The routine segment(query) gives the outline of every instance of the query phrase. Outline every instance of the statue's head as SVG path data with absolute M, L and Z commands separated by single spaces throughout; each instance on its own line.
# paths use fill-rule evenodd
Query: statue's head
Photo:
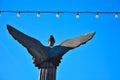
M 50 35 L 49 39 L 48 40 L 48 46 L 52 47 L 54 45 L 55 41 L 54 37 L 52 36 L 54 35 Z

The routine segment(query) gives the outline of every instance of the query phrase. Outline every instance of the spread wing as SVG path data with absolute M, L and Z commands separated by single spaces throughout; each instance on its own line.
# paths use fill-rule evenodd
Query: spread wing
M 94 37 L 95 32 L 91 32 L 91 33 L 86 34 L 78 37 L 66 40 L 59 44 L 59 46 L 61 46 L 73 48 L 79 47 L 80 45 L 84 44 L 91 39 L 92 39 L 93 35 Z
M 7 25 L 7 28 L 9 32 L 15 40 L 16 40 L 20 43 L 25 47 L 26 47 L 29 53 L 36 59 L 35 62 L 38 63 L 39 61 L 43 61 L 46 57 L 46 54 L 45 54 L 47 50 L 46 51 L 47 47 L 43 46 L 40 41 L 37 40 L 21 32 L 9 25 Z
M 84 44 L 91 39 L 92 39 L 93 35 L 94 37 L 95 32 L 92 32 L 81 36 L 79 36 L 75 38 L 69 39 L 62 42 L 58 45 L 52 48 L 49 52 L 53 54 L 50 54 L 50 57 L 61 56 L 63 55 L 68 51 L 75 48 L 80 46 L 80 45 Z

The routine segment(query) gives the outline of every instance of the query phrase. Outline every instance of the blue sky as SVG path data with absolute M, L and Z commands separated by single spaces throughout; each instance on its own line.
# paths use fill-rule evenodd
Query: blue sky
M 57 69 L 57 80 L 112 80 L 120 80 L 120 25 L 120 18 L 114 18 L 114 14 L 99 14 L 99 18 L 97 19 L 95 18 L 95 14 L 80 14 L 80 18 L 78 19 L 75 18 L 75 14 L 60 14 L 60 18 L 56 18 L 54 14 L 41 14 L 40 18 L 36 18 L 36 13 L 30 14 L 23 14 L 18 18 L 15 13 L 1 13 L 0 20 L 0 80 L 38 80 L 38 75 L 39 71 L 36 66 L 35 68 L 32 62 L 32 58 L 29 54 L 26 49 L 11 37 L 6 28 L 7 23 L 8 24 L 14 27 L 28 35 L 33 37 L 39 40 L 45 45 L 47 46 L 47 40 L 48 38 L 51 34 L 55 36 L 56 41 L 55 45 L 59 44 L 61 41 L 94 31 L 96 32 L 96 34 L 93 39 L 84 45 L 81 46 L 73 50 L 72 50 L 65 54 L 60 65 Z M 65 0 L 52 0 L 50 1 L 46 0 L 42 1 L 38 0 L 1 0 L 0 3 L 0 10 L 27 10 L 54 11 L 92 11 L 97 12 L 104 11 L 106 12 L 113 11 L 115 12 L 120 11 L 120 0 Z

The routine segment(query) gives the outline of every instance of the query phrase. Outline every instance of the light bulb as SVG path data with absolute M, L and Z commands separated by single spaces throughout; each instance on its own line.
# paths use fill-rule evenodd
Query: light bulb
M 17 17 L 20 17 L 20 10 L 17 14 Z
M 1 10 L 0 12 L 0 17 L 1 15 Z
M 76 12 L 76 18 L 78 19 L 80 17 L 78 12 L 77 14 Z
M 56 18 L 59 18 L 60 16 L 58 11 L 56 14 Z
M 37 17 L 40 17 L 40 12 L 38 12 L 37 15 Z
M 116 18 L 120 17 L 118 16 L 118 12 L 115 13 L 115 18 Z
M 99 15 L 97 11 L 96 16 L 96 18 L 99 18 Z

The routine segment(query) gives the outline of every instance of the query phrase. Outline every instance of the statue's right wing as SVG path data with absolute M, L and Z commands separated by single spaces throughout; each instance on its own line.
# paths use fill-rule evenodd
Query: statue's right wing
M 25 47 L 26 47 L 29 52 L 35 59 L 40 59 L 37 61 L 41 61 L 39 60 L 43 61 L 46 57 L 46 54 L 45 54 L 47 50 L 46 51 L 47 47 L 43 46 L 40 41 L 37 40 L 21 32 L 9 25 L 7 25 L 7 28 L 9 32 L 15 40 L 16 40 L 20 43 Z
M 95 32 L 93 32 L 83 35 L 70 39 L 68 39 L 62 42 L 58 45 L 52 48 L 52 49 L 48 52 L 53 54 L 50 54 L 50 57 L 55 57 L 61 55 L 59 56 L 63 55 L 70 50 L 80 46 L 80 45 L 84 44 L 90 40 L 91 38 L 92 40 L 93 35 L 94 37 Z
M 93 32 L 83 35 L 70 39 L 64 41 L 59 44 L 59 46 L 61 46 L 73 48 L 79 47 L 80 45 L 84 44 L 90 40 L 91 38 L 92 40 L 93 35 L 94 37 L 95 32 Z

